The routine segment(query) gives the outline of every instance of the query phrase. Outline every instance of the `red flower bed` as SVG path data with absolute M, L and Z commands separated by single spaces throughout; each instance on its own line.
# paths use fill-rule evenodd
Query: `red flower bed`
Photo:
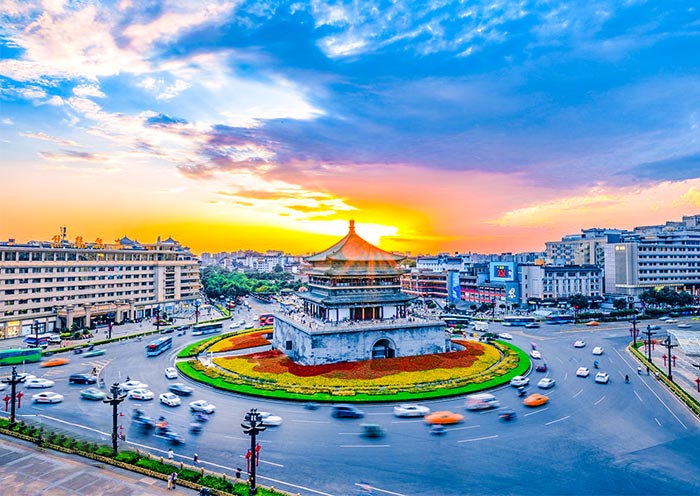
M 270 332 L 268 331 L 262 331 L 238 336 L 234 336 L 218 343 L 212 348 L 217 352 L 223 352 L 270 345 L 270 341 L 263 337 Z

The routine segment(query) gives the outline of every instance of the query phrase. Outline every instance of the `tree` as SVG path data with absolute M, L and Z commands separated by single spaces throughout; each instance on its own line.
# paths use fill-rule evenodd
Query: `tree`
M 625 298 L 617 298 L 613 300 L 613 307 L 617 310 L 623 310 L 628 308 L 628 306 L 627 302 Z
M 588 298 L 582 294 L 576 294 L 571 296 L 568 300 L 569 305 L 579 310 L 584 310 L 588 308 L 590 304 Z

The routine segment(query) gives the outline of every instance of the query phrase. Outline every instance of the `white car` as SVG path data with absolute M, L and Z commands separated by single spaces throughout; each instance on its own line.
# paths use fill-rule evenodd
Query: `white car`
M 131 380 L 123 383 L 119 384 L 119 388 L 123 391 L 130 391 L 136 389 L 147 389 L 149 385 L 136 380 Z
M 546 377 L 537 382 L 537 386 L 542 389 L 549 389 L 553 387 L 556 383 L 557 382 L 553 379 L 548 377 Z
M 602 355 L 603 353 L 603 348 L 599 346 L 593 348 L 592 353 L 594 355 Z
M 595 381 L 596 383 L 600 383 L 607 384 L 609 381 L 609 376 L 607 373 L 603 372 L 598 372 L 595 377 Z
M 431 412 L 430 408 L 422 405 L 416 404 L 410 403 L 412 404 L 401 404 L 394 407 L 393 410 L 394 415 L 398 417 L 423 417 Z
M 264 426 L 278 426 L 282 424 L 282 417 L 276 415 L 272 415 L 270 412 L 259 412 L 261 418 Z
M 236 322 L 233 323 L 229 325 L 229 329 L 235 329 L 240 327 L 240 323 Z
M 160 403 L 164 404 L 164 405 L 173 407 L 181 405 L 181 398 L 173 393 L 168 392 L 160 395 L 159 398 Z
M 189 405 L 191 410 L 197 412 L 203 412 L 209 414 L 215 413 L 216 406 L 212 404 L 205 400 L 197 400 L 189 403 Z
M 165 377 L 168 379 L 177 379 L 178 377 L 178 373 L 176 368 L 172 367 L 169 367 L 164 370 Z
M 588 377 L 590 373 L 589 369 L 585 367 L 579 367 L 576 372 L 576 376 L 581 377 Z
M 127 396 L 131 399 L 136 400 L 140 400 L 144 401 L 153 400 L 155 396 L 153 392 L 149 390 L 145 389 L 133 389 L 135 390 L 130 390 Z
M 53 392 L 49 391 L 47 392 L 43 392 L 33 395 L 32 398 L 33 402 L 38 403 L 58 403 L 62 402 L 64 398 L 63 395 Z
M 520 376 L 516 376 L 511 379 L 510 384 L 510 385 L 514 387 L 518 387 L 525 386 L 529 384 L 529 379 L 528 377 Z
M 534 359 L 541 359 L 541 353 L 537 350 L 533 350 L 530 352 L 530 356 Z
M 574 342 L 574 347 L 577 348 L 582 348 L 586 346 L 586 345 L 585 341 L 581 340 L 578 340 Z
M 507 333 L 501 333 L 497 336 L 501 339 L 508 340 L 512 340 L 513 338 L 511 334 Z
M 676 325 L 678 326 L 676 327 L 684 329 L 688 328 L 691 328 L 691 325 L 687 323 L 680 323 Z
M 675 324 L 679 321 L 677 319 L 669 318 L 670 319 L 666 319 L 666 323 L 669 324 Z
M 26 380 L 24 384 L 25 384 L 26 388 L 46 388 L 54 386 L 55 382 L 44 378 L 33 378 Z

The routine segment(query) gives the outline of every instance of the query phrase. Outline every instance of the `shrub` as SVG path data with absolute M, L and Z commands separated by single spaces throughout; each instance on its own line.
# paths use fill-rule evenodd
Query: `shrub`
M 122 451 L 114 459 L 128 464 L 135 464 L 142 457 L 135 452 L 131 451 Z
M 111 447 L 105 446 L 100 446 L 95 449 L 94 453 L 99 456 L 112 457 L 113 455 L 113 451 Z
M 234 485 L 231 481 L 210 475 L 206 475 L 199 480 L 199 484 L 200 484 L 211 489 L 229 492 L 233 492 L 234 488 Z M 244 484 L 236 484 L 236 486 L 241 486 L 245 491 L 244 493 L 240 493 L 236 492 L 233 494 L 241 494 L 248 495 L 248 486 Z

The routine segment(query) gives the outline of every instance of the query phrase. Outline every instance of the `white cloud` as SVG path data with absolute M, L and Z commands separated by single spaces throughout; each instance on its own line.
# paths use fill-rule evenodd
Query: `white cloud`
M 107 97 L 100 89 L 96 84 L 81 84 L 73 89 L 73 94 L 80 97 L 85 97 L 89 96 L 102 98 Z
M 52 97 L 44 103 L 54 106 L 60 106 L 64 105 L 64 101 L 61 97 L 57 96 L 52 96 Z
M 173 98 L 179 94 L 183 91 L 190 87 L 190 84 L 182 80 L 177 79 L 175 83 L 165 88 L 163 92 L 156 97 L 161 100 L 169 100 Z
M 0 122 L 1 123 L 5 125 L 14 125 L 14 121 L 12 119 L 8 118 L 3 118 Z
M 47 141 L 56 143 L 60 144 L 64 146 L 78 146 L 78 144 L 74 141 L 55 137 L 42 132 L 31 133 L 27 133 L 21 132 L 20 135 L 25 137 Z

